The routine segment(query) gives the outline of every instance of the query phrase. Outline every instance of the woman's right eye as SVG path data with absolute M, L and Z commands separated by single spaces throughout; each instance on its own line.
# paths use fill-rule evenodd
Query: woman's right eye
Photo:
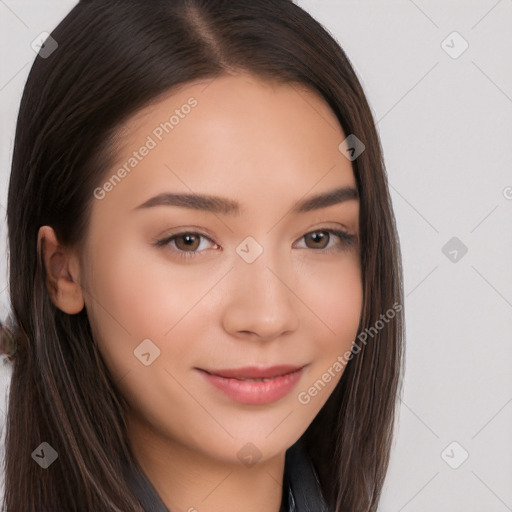
M 216 245 L 210 238 L 203 234 L 195 232 L 186 231 L 178 233 L 172 235 L 157 241 L 155 245 L 160 247 L 174 244 L 173 252 L 177 252 L 178 256 L 186 258 L 195 257 L 197 253 L 204 252 L 198 250 L 198 241 L 200 242 L 202 238 L 211 242 Z

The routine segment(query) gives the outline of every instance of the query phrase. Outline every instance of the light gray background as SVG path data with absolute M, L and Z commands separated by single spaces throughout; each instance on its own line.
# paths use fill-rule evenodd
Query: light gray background
M 390 1 L 306 0 L 297 2 L 330 31 L 346 51 L 363 84 L 376 119 L 383 147 L 404 258 L 407 340 L 405 381 L 391 464 L 381 505 L 380 512 L 501 512 L 512 511 L 512 268 L 512 0 L 446 1 L 408 0 Z M 16 117 L 23 87 L 35 55 L 30 44 L 42 31 L 50 32 L 77 2 L 0 0 L 2 51 L 0 86 L 1 131 L 0 242 L 5 247 L 5 206 Z M 5 250 L 0 251 L 0 314 L 3 319 L 8 310 Z M 468 248 L 465 255 L 455 247 L 442 248 L 454 236 Z M 449 34 L 456 30 L 470 46 L 458 58 L 451 58 L 462 49 L 463 40 Z M 456 469 L 465 456 L 469 457 Z

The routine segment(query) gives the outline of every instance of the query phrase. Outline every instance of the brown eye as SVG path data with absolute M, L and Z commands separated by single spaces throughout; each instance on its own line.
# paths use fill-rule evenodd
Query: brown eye
M 357 243 L 357 235 L 351 234 L 345 231 L 327 228 L 309 232 L 302 237 L 306 244 L 305 248 L 308 249 L 318 250 L 322 253 L 337 252 L 342 252 L 356 245 Z
M 304 235 L 304 239 L 306 240 L 306 244 L 308 248 L 317 249 L 324 249 L 328 245 L 330 238 L 330 234 L 325 231 L 317 231 Z M 308 241 L 312 241 L 312 246 L 308 245 Z
M 200 256 L 205 250 L 204 242 L 206 245 L 206 249 L 209 245 L 216 246 L 212 239 L 205 235 L 197 232 L 184 231 L 154 242 L 157 247 L 165 247 L 169 249 L 173 255 L 185 258 L 191 258 Z
M 176 247 L 180 250 L 187 251 L 194 251 L 198 248 L 200 237 L 195 234 L 189 233 L 183 233 L 185 234 L 175 235 L 174 239 Z

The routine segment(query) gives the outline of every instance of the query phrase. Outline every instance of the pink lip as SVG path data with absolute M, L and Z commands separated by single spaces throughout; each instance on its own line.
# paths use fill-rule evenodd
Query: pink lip
M 301 378 L 305 366 L 280 365 L 266 368 L 252 366 L 235 369 L 207 370 L 197 369 L 204 375 L 208 382 L 234 400 L 246 404 L 264 404 L 276 401 L 288 394 Z M 247 381 L 241 379 L 270 379 L 265 381 L 259 380 Z

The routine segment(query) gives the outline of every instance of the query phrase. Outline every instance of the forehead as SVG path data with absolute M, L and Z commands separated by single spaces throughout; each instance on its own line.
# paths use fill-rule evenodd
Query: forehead
M 217 155 L 222 149 L 232 154 L 244 153 L 246 161 L 256 153 L 267 159 L 281 154 L 290 159 L 290 149 L 298 156 L 309 155 L 316 150 L 321 154 L 328 148 L 328 155 L 339 156 L 338 145 L 345 137 L 335 115 L 322 97 L 302 84 L 282 83 L 266 80 L 248 73 L 241 73 L 237 75 L 226 75 L 179 85 L 176 89 L 162 95 L 130 117 L 118 130 L 118 149 L 121 157 L 125 157 L 149 137 L 153 138 L 159 147 L 165 146 L 173 149 L 172 155 L 182 154 L 183 142 L 187 141 L 186 150 L 193 146 L 197 151 L 187 155 L 190 159 L 208 154 L 214 144 Z
M 109 191 L 102 206 L 118 201 L 133 208 L 152 195 L 164 192 L 192 192 L 237 198 L 241 204 L 268 205 L 269 196 L 281 199 L 283 203 L 297 199 L 311 191 L 312 194 L 342 186 L 355 185 L 351 163 L 338 149 L 345 136 L 335 115 L 321 96 L 303 86 L 271 82 L 245 73 L 234 76 L 229 75 L 185 84 L 160 97 L 128 119 L 118 130 L 117 161 L 104 178 L 104 182 L 117 173 L 124 176 Z

